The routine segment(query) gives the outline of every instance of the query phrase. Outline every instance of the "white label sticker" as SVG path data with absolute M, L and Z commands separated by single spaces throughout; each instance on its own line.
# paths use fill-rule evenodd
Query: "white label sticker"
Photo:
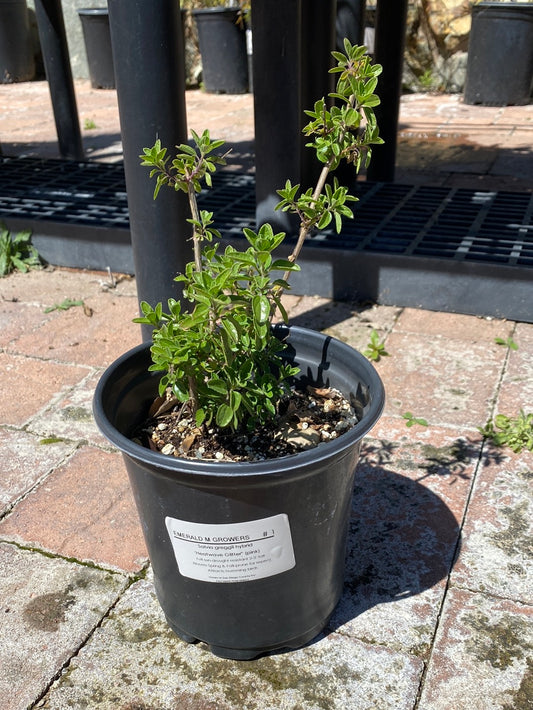
M 198 580 L 219 583 L 241 582 L 255 580 L 279 574 L 295 567 L 295 559 L 289 523 L 287 514 L 279 514 L 268 518 L 241 523 L 219 524 L 202 524 L 179 520 L 171 517 L 166 517 L 165 521 L 180 573 L 184 576 Z

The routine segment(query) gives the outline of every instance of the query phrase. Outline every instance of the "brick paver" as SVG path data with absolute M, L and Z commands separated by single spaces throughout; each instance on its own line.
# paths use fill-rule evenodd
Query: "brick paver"
M 74 444 L 67 441 L 54 440 L 48 442 L 37 435 L 22 431 L 1 427 L 0 432 L 0 448 L 2 455 L 0 462 L 0 515 L 4 514 L 20 499 L 40 481 L 44 479 L 47 475 L 73 451 Z
M 22 550 L 12 545 L 0 543 L 0 604 L 2 640 L 0 647 L 0 707 L 6 709 L 32 707 L 49 686 L 51 680 L 58 674 L 89 636 L 126 587 L 126 581 L 122 576 L 59 559 L 51 558 L 37 552 Z
M 478 475 L 472 499 L 470 503 L 464 529 L 464 539 L 460 555 L 451 577 L 453 585 L 520 601 L 526 604 L 533 604 L 532 566 L 533 550 L 533 522 L 531 514 L 533 507 L 533 493 L 531 484 L 533 476 L 533 453 L 525 452 L 518 454 L 509 451 L 503 452 L 490 447 L 484 454 L 484 464 Z
M 59 395 L 67 392 L 71 386 L 81 381 L 89 372 L 88 368 L 80 366 L 68 365 L 48 360 L 39 359 L 38 354 L 33 358 L 10 354 L 0 351 L 0 370 L 2 374 L 2 387 L 4 392 L 9 392 L 10 396 L 4 397 L 0 415 L 0 425 L 8 425 L 21 426 Z
M 83 304 L 63 310 L 54 311 L 52 318 L 48 319 L 30 333 L 22 334 L 11 341 L 6 350 L 67 363 L 81 363 L 96 367 L 106 367 L 123 352 L 141 342 L 140 329 L 137 324 L 132 323 L 132 319 L 138 316 L 137 298 L 114 296 L 108 293 L 83 299 Z
M 85 446 L 78 451 L 52 473 L 0 523 L 0 539 L 10 540 L 27 547 L 38 548 L 67 557 L 133 573 L 138 572 L 145 565 L 146 551 L 136 511 L 121 456 Z
M 402 415 L 407 412 L 426 419 L 432 426 L 444 425 L 474 429 L 485 424 L 490 413 L 500 373 L 505 359 L 505 352 L 496 344 L 477 343 L 472 341 L 427 335 L 423 333 L 411 334 L 393 332 L 387 340 L 387 349 L 391 356 L 382 359 L 378 364 L 377 370 L 389 385 L 386 411 L 391 414 Z
M 424 665 L 418 658 L 333 634 L 289 655 L 272 656 L 245 663 L 215 658 L 200 645 L 187 646 L 174 638 L 164 622 L 150 585 L 140 581 L 125 594 L 105 624 L 73 662 L 67 683 L 56 683 L 42 707 L 52 710 L 82 706 L 89 698 L 96 698 L 101 707 L 190 708 L 237 710 L 244 708 L 291 710 L 298 708 L 342 710 L 346 708 L 394 710 L 411 710 Z
M 452 708 L 483 710 L 489 707 L 505 710 L 527 708 L 531 703 L 531 688 L 527 678 L 530 673 L 531 652 L 533 648 L 533 608 L 508 600 L 462 590 L 453 589 L 448 594 L 431 661 L 429 665 L 429 673 L 419 705 L 419 710 L 448 710 Z

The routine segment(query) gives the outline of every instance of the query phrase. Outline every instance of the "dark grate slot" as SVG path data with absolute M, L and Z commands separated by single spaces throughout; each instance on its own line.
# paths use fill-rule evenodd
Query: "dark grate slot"
M 458 243 L 450 243 L 436 240 L 432 242 L 426 240 L 419 245 L 412 251 L 416 255 L 423 255 L 432 254 L 436 256 L 440 255 L 444 255 L 449 258 L 453 258 L 457 250 Z

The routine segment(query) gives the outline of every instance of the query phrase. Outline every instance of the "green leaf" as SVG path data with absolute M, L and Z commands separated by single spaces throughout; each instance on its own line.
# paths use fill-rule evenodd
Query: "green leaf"
M 243 233 L 250 244 L 255 247 L 256 244 L 258 239 L 258 235 L 252 230 L 249 228 L 245 227 L 244 229 L 243 227 Z
M 191 156 L 196 157 L 196 150 L 191 146 L 187 144 L 181 144 L 178 146 L 178 150 Z
M 287 259 L 277 259 L 272 263 L 271 268 L 272 271 L 299 271 L 301 266 Z
M 239 340 L 239 329 L 234 321 L 227 317 L 221 321 L 221 326 L 224 330 L 232 342 L 237 343 Z
M 189 399 L 189 392 L 188 388 L 184 383 L 179 381 L 175 381 L 172 386 L 172 392 L 177 398 L 180 402 L 187 402 Z M 164 387 L 163 392 L 166 391 Z
M 326 228 L 330 223 L 332 219 L 332 217 L 331 213 L 326 211 L 326 212 L 322 214 L 318 222 L 317 227 L 321 230 Z
M 495 343 L 509 348 L 509 349 L 514 351 L 518 350 L 518 346 L 516 342 L 509 336 L 508 338 L 504 339 L 500 337 L 496 337 L 495 339 Z
M 380 337 L 378 332 L 373 328 L 370 335 L 370 340 L 367 346 L 367 349 L 363 351 L 363 354 L 371 360 L 377 362 L 382 358 L 380 357 L 388 356 L 389 354 L 386 350 L 383 342 L 380 342 Z
M 226 404 L 221 404 L 217 411 L 216 418 L 216 423 L 219 427 L 223 428 L 228 426 L 231 422 L 234 414 L 233 410 L 230 406 Z
M 414 416 L 411 412 L 405 412 L 402 416 L 406 421 L 406 427 L 410 428 L 415 425 L 418 425 L 426 427 L 429 425 L 426 419 Z
M 201 427 L 204 422 L 206 418 L 206 413 L 204 409 L 202 408 L 198 408 L 195 415 L 195 422 L 197 427 Z
M 516 453 L 520 453 L 525 449 L 533 452 L 533 412 L 527 414 L 521 409 L 519 413 L 516 417 L 511 417 L 503 414 L 499 414 L 495 416 L 493 421 L 489 421 L 485 427 L 478 430 L 486 437 L 496 446 L 506 446 Z
M 288 315 L 286 310 L 281 300 L 278 296 L 274 295 L 273 298 L 282 318 L 284 324 L 288 324 Z
M 85 305 L 83 300 L 74 300 L 69 298 L 65 298 L 62 302 L 46 308 L 44 310 L 45 313 L 49 313 L 58 310 L 67 310 L 73 307 L 81 306 Z
M 252 305 L 255 323 L 259 324 L 263 324 L 267 323 L 270 315 L 270 302 L 266 296 L 254 296 L 252 301 Z
M 237 412 L 241 405 L 242 401 L 242 396 L 239 391 L 232 391 L 230 394 L 230 405 L 234 413 Z
M 374 107 L 380 105 L 381 102 L 380 97 L 374 94 L 364 99 L 364 106 L 367 107 Z
M 28 268 L 24 262 L 16 256 L 12 256 L 12 262 L 13 266 L 23 273 L 27 273 L 29 269 Z
M 40 267 L 40 258 L 36 249 L 31 244 L 31 232 L 26 230 L 12 236 L 9 231 L 3 225 L 0 234 L 0 277 L 5 276 L 15 269 L 25 273 L 30 269 Z
M 210 389 L 221 394 L 225 396 L 228 394 L 228 387 L 227 383 L 222 380 L 213 378 L 209 381 L 208 385 Z

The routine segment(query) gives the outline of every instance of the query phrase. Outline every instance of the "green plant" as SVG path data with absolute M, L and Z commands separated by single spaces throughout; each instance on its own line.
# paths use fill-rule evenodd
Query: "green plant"
M 84 129 L 87 130 L 93 130 L 97 128 L 95 121 L 92 119 L 86 118 L 84 122 Z
M 418 78 L 419 83 L 423 90 L 429 91 L 433 88 L 435 83 L 435 78 L 432 69 L 428 67 Z
M 483 436 L 488 438 L 495 446 L 506 446 L 516 453 L 520 453 L 524 448 L 533 452 L 533 413 L 526 414 L 522 409 L 520 412 L 516 417 L 511 417 L 501 414 L 496 415 L 493 420 L 489 420 L 485 426 L 479 430 Z
M 380 360 L 382 356 L 387 356 L 390 354 L 386 351 L 384 342 L 380 341 L 379 337 L 379 333 L 374 329 L 373 329 L 370 336 L 370 340 L 366 348 L 362 353 L 369 359 L 376 362 Z
M 61 443 L 65 441 L 64 439 L 57 437 L 53 436 L 49 436 L 51 437 L 44 438 L 38 441 L 39 445 L 49 445 L 57 443 Z
M 178 301 L 170 299 L 165 313 L 161 303 L 153 307 L 145 302 L 141 304 L 143 316 L 134 320 L 153 326 L 152 370 L 163 373 L 159 387 L 160 396 L 171 395 L 184 405 L 199 425 L 215 423 L 235 431 L 243 427 L 253 428 L 274 416 L 296 370 L 281 358 L 284 345 L 273 335 L 271 325 L 277 311 L 286 323 L 287 316 L 281 300 L 291 272 L 300 269 L 296 262 L 308 234 L 313 228 L 324 229 L 333 221 L 339 232 L 343 217 L 354 216 L 347 203 L 355 200 L 335 178 L 328 183 L 329 174 L 344 160 L 354 163 L 356 170 L 369 163 L 372 145 L 381 143 L 373 110 L 380 100 L 374 93 L 381 67 L 371 63 L 364 47 L 353 46 L 345 39 L 345 53 L 333 52 L 337 65 L 330 72 L 339 74 L 335 92 L 329 96 L 338 102 L 329 108 L 324 97 L 305 113 L 311 120 L 303 130 L 323 167 L 315 187 L 304 190 L 288 181 L 278 192 L 281 199 L 276 208 L 299 216 L 300 228 L 297 243 L 288 259 L 277 259 L 273 254 L 286 236 L 266 224 L 257 231 L 245 227 L 246 249 L 237 250 L 229 245 L 221 252 L 212 212 L 198 210 L 196 198 L 203 182 L 211 187 L 211 175 L 225 159 L 215 153 L 222 145 L 222 141 L 212 140 L 207 130 L 200 135 L 193 132 L 194 147 L 181 145 L 172 161 L 158 140 L 152 148 L 145 148 L 141 164 L 150 168 L 150 176 L 156 178 L 154 200 L 162 186 L 187 193 L 191 210 L 194 258 L 175 280 L 183 284 L 183 295 L 193 306 L 186 312 Z
M 411 412 L 405 412 L 402 416 L 406 421 L 406 426 L 410 428 L 415 425 L 419 425 L 425 427 L 429 425 L 426 419 L 414 416 Z
M 500 337 L 496 337 L 495 340 L 496 344 L 504 346 L 510 349 L 515 351 L 518 350 L 518 346 L 516 342 L 510 336 L 505 339 Z
M 41 267 L 41 261 L 38 253 L 36 249 L 31 243 L 31 231 L 23 231 L 13 236 L 3 225 L 0 230 L 0 278 L 7 275 L 16 269 L 22 272 L 26 272 L 30 269 Z
M 64 311 L 68 310 L 73 307 L 81 306 L 85 305 L 83 300 L 74 300 L 69 298 L 65 298 L 61 303 L 57 303 L 52 306 L 45 308 L 44 312 L 49 313 L 58 310 Z

